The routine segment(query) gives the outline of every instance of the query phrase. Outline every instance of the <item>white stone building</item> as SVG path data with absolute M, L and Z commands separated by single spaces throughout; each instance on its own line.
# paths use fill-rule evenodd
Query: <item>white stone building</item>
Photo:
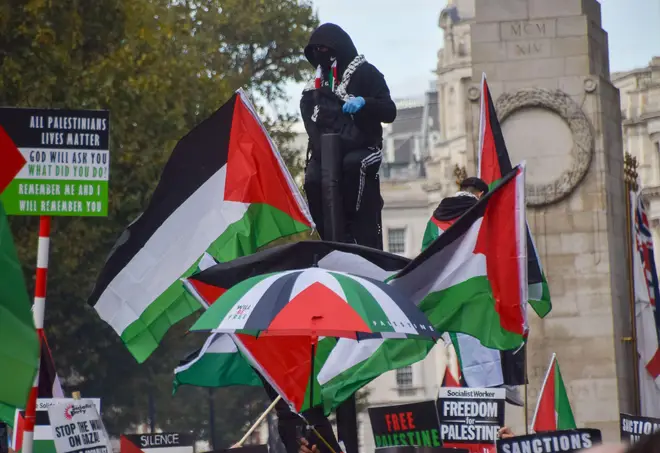
M 625 72 L 615 73 L 611 76 L 613 84 L 620 90 L 624 150 L 637 158 L 639 166 L 638 171 L 644 195 L 649 203 L 649 219 L 652 229 L 655 246 L 656 264 L 660 259 L 660 56 L 653 58 L 647 67 Z

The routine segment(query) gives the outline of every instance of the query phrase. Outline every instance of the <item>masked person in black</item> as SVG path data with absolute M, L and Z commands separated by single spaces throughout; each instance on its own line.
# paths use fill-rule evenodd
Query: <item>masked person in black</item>
M 349 35 L 337 25 L 326 22 L 314 31 L 305 50 L 305 57 L 316 70 L 316 78 L 304 89 L 301 101 L 301 113 L 309 138 L 304 186 L 311 212 L 320 234 L 324 239 L 321 187 L 321 135 L 325 133 L 338 133 L 341 139 L 343 204 L 346 237 L 341 240 L 375 248 L 382 249 L 381 214 L 383 203 L 380 193 L 378 173 L 382 157 L 382 123 L 392 123 L 396 117 L 396 108 L 383 75 L 358 52 Z

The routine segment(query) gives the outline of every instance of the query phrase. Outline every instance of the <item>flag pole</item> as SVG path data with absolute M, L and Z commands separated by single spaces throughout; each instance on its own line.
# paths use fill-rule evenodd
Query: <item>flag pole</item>
M 639 358 L 637 346 L 636 314 L 635 307 L 634 273 L 633 266 L 634 261 L 633 257 L 635 252 L 633 240 L 632 218 L 631 193 L 637 191 L 638 187 L 637 159 L 629 153 L 625 153 L 624 158 L 624 180 L 625 194 L 626 216 L 626 229 L 628 241 L 627 247 L 628 253 L 628 284 L 631 333 L 630 337 L 623 337 L 621 341 L 630 343 L 634 373 L 633 371 L 633 377 L 634 413 L 639 415 L 641 403 L 640 399 L 639 378 Z
M 529 433 L 529 425 L 528 402 L 528 375 L 527 371 L 528 367 L 528 356 L 527 347 L 524 347 L 524 352 L 523 350 L 524 356 L 523 360 L 524 368 L 524 410 L 525 430 L 525 434 L 528 435 Z
M 37 252 L 37 261 L 33 315 L 35 327 L 39 338 L 39 355 L 41 355 L 41 344 L 43 340 L 43 334 L 45 307 L 48 264 L 51 223 L 51 216 L 40 216 L 38 245 Z M 22 453 L 33 453 L 34 434 L 34 430 L 36 419 L 36 411 L 38 395 L 40 366 L 38 367 L 32 388 L 30 392 L 25 414 L 25 428 L 23 434 L 22 449 Z
M 277 403 L 281 400 L 281 396 L 279 394 L 271 403 L 268 407 L 249 429 L 241 439 L 235 444 L 230 448 L 240 448 L 254 431 L 259 427 L 262 422 L 275 407 Z

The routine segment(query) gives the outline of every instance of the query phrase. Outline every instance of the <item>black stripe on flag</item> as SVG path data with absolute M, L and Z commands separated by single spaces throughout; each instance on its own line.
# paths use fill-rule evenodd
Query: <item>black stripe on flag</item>
M 496 192 L 517 175 L 517 170 L 510 172 L 499 180 L 498 185 L 485 194 L 473 207 L 468 210 L 455 222 L 414 259 L 400 272 L 396 274 L 393 278 L 400 278 L 410 273 L 418 267 L 424 265 L 425 262 L 444 249 L 449 247 L 463 236 L 475 222 L 483 216 L 490 199 Z
M 335 251 L 358 255 L 384 270 L 394 272 L 402 269 L 409 263 L 410 259 L 382 251 L 353 244 L 311 240 L 281 245 L 263 250 L 257 253 L 235 259 L 229 262 L 219 263 L 194 275 L 189 279 L 194 280 L 221 288 L 227 289 L 251 277 L 268 273 L 309 268 L 313 266 L 326 256 Z
M 245 323 L 243 329 L 248 330 L 266 330 L 271 322 L 290 301 L 293 287 L 297 279 L 303 272 L 293 272 L 275 279 L 265 292 Z
M 489 122 L 497 154 L 500 172 L 503 176 L 511 172 L 513 169 L 508 151 L 506 145 L 490 91 L 486 82 L 485 89 L 487 94 Z M 538 257 L 535 249 L 533 245 L 531 234 L 527 226 L 528 274 L 528 285 L 542 283 L 542 275 Z
M 237 92 L 227 103 L 193 129 L 177 143 L 162 173 L 158 184 L 145 211 L 125 229 L 114 245 L 98 278 L 94 289 L 88 300 L 89 304 L 93 306 L 110 283 L 116 276 L 144 246 L 151 237 L 170 216 L 195 192 L 227 163 L 233 115 L 236 102 L 240 102 L 240 97 Z

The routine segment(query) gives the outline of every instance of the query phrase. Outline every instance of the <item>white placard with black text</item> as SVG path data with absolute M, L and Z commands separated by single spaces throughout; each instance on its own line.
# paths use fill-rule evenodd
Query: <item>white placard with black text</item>
M 93 400 L 75 400 L 70 402 L 56 404 L 48 408 L 49 415 L 55 446 L 57 453 L 112 453 L 112 448 L 107 434 Z

